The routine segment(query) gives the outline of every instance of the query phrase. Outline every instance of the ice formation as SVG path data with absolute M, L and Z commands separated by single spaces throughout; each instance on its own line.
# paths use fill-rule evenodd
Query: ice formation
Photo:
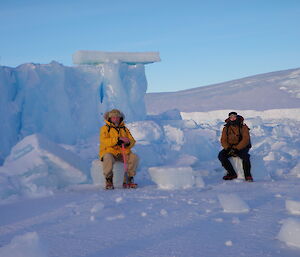
M 286 200 L 285 205 L 286 205 L 286 209 L 290 212 L 289 213 L 296 215 L 300 215 L 300 202 L 298 201 L 290 200 Z
M 93 182 L 94 185 L 98 185 L 102 187 L 104 187 L 105 183 L 105 178 L 103 174 L 102 163 L 99 159 L 97 159 L 92 162 L 91 171 L 91 175 Z M 113 171 L 113 182 L 115 187 L 117 188 L 121 188 L 123 184 L 124 172 L 124 166 L 122 162 L 117 162 L 114 164 Z
M 3 166 L 0 169 L 0 175 L 1 192 L 0 199 L 16 194 L 22 194 L 34 197 L 52 194 L 53 190 L 80 183 L 87 182 L 87 176 L 89 172 L 89 164 L 85 161 L 81 160 L 77 155 L 69 151 L 50 141 L 43 136 L 34 134 L 25 138 L 12 148 L 12 152 L 6 159 Z
M 217 196 L 219 197 L 218 198 L 222 207 L 224 211 L 224 212 L 231 213 L 244 213 L 249 212 L 249 207 L 246 202 L 241 199 L 238 195 L 234 194 L 221 194 Z
M 76 52 L 73 55 L 73 63 L 76 64 L 83 64 L 96 65 L 98 64 L 120 62 L 128 64 L 146 64 L 160 61 L 159 53 L 157 52 L 114 52 L 92 51 L 85 51 L 81 50 Z
M 159 167 L 150 167 L 148 171 L 149 171 L 150 174 L 153 181 L 157 184 L 159 188 L 164 189 L 184 189 L 194 187 L 192 186 L 204 187 L 204 183 L 200 176 L 195 176 L 195 172 L 194 171 L 191 167 L 187 166 L 180 166 L 182 167 L 174 166 L 161 166 Z
M 238 157 L 231 157 L 233 158 L 229 158 L 229 160 L 231 163 L 238 176 L 238 179 L 243 179 L 245 178 L 243 169 L 242 160 Z
M 281 228 L 278 234 L 278 239 L 281 241 L 285 242 L 287 245 L 300 248 L 300 221 L 297 219 L 289 218 L 284 220 Z
M 94 56 L 98 58 L 104 58 L 106 62 L 96 65 L 82 65 L 71 67 L 67 67 L 53 61 L 49 64 L 24 64 L 14 68 L 0 66 L 0 90 L 1 94 L 0 105 L 0 133 L 5 136 L 0 137 L 0 166 L 13 145 L 26 136 L 36 133 L 43 134 L 56 143 L 73 144 L 95 134 L 103 123 L 103 112 L 113 108 L 121 109 L 126 115 L 126 121 L 144 120 L 146 116 L 144 97 L 147 87 L 144 64 L 160 60 L 158 53 L 113 53 L 81 51 L 74 55 L 74 60 L 80 60 Z
M 27 233 L 22 235 L 16 236 L 11 240 L 10 244 L 1 247 L 0 250 L 0 256 L 11 257 L 20 257 L 24 256 L 29 257 L 46 257 L 48 256 L 46 250 L 46 249 L 41 242 L 40 238 L 36 232 L 29 232 Z

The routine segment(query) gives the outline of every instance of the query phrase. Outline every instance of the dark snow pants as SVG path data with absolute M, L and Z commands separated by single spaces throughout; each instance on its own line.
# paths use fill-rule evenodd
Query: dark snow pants
M 245 178 L 251 176 L 251 174 L 250 169 L 251 171 L 250 154 L 247 152 L 249 152 L 249 148 L 246 148 L 239 151 L 238 150 L 237 156 L 242 159 L 243 168 L 244 172 Z M 224 149 L 219 152 L 218 158 L 220 161 L 223 167 L 225 168 L 229 175 L 236 175 L 236 173 L 230 161 L 229 162 L 229 158 L 233 156 L 229 155 L 228 156 L 228 151 Z

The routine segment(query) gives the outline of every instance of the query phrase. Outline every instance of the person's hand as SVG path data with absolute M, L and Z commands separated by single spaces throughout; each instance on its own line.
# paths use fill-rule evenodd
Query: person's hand
M 229 156 L 233 156 L 234 152 L 235 151 L 231 148 L 229 149 L 228 150 L 228 154 Z
M 234 156 L 232 157 L 237 156 L 238 152 L 238 150 L 234 148 L 230 148 L 228 152 L 229 157 L 230 156 Z
M 119 140 L 123 141 L 125 145 L 126 144 L 130 144 L 130 140 L 126 137 L 119 137 Z
M 239 150 L 235 148 L 233 148 L 235 156 L 236 154 L 236 157 L 239 153 Z
M 225 150 L 228 155 L 232 150 L 232 148 L 226 148 Z

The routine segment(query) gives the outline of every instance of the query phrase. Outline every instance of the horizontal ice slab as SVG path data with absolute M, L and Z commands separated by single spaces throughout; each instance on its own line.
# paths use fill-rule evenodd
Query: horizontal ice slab
M 73 63 L 76 64 L 87 64 L 92 65 L 110 62 L 114 62 L 119 61 L 124 63 L 135 64 L 146 64 L 160 61 L 159 53 L 157 52 L 112 52 L 92 51 L 81 50 L 76 52 L 73 55 Z
M 185 189 L 190 188 L 194 186 L 200 187 L 204 187 L 204 183 L 201 177 L 202 176 L 195 176 L 195 172 L 194 171 L 191 167 L 187 166 L 183 167 L 169 166 L 160 166 L 158 167 L 150 167 L 148 170 L 152 180 L 154 182 L 157 184 L 159 188 L 164 189 Z

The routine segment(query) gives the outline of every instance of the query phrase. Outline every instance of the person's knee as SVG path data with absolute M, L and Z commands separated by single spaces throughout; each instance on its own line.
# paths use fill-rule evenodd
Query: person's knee
M 139 162 L 139 158 L 136 154 L 130 153 L 128 167 L 128 171 L 129 175 L 133 177 L 134 176 L 136 175 L 136 170 L 138 166 Z
M 109 162 L 107 161 L 112 162 L 113 162 L 114 158 L 112 154 L 110 153 L 106 153 L 106 155 L 105 153 L 103 157 L 102 157 L 104 162 Z
M 114 158 L 112 154 L 105 154 L 103 157 L 102 167 L 104 176 L 107 177 L 113 176 L 113 172 L 111 171 L 113 170 Z
M 134 153 L 131 153 L 131 156 L 137 159 L 138 159 L 138 155 Z
M 139 158 L 138 155 L 137 155 L 133 153 L 131 153 L 130 156 L 130 161 L 133 163 L 138 163 L 139 162 Z
M 221 162 L 225 160 L 226 158 L 224 151 L 223 150 L 219 152 L 218 157 L 218 158 Z
M 244 161 L 245 161 L 249 162 L 250 160 L 250 156 L 247 152 L 246 154 L 242 154 L 238 156 L 238 157 Z

